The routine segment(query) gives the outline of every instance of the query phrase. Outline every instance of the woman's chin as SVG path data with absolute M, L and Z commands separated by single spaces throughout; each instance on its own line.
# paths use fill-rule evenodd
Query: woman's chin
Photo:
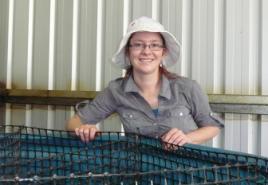
M 147 75 L 145 74 L 152 74 L 156 72 L 156 69 L 149 67 L 144 67 L 140 69 L 138 69 L 135 71 L 139 74 Z

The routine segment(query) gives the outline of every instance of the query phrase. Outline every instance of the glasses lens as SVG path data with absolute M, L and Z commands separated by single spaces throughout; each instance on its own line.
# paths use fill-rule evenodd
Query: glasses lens
M 164 46 L 160 44 L 153 43 L 148 45 L 140 43 L 133 43 L 135 44 L 130 44 L 129 47 L 135 50 L 142 50 L 146 48 L 147 47 L 152 51 L 158 51 L 164 48 Z

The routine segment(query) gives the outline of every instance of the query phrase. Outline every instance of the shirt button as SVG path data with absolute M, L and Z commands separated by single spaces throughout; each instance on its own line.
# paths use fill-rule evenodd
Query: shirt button
M 160 137 L 156 136 L 154 137 L 157 139 Z
M 181 112 L 180 111 L 179 116 L 183 116 L 183 113 Z
M 133 115 L 131 114 L 130 113 L 129 118 L 133 118 Z

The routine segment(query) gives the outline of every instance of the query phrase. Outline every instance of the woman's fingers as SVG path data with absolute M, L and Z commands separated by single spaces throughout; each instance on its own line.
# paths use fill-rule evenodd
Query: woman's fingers
M 167 132 L 167 133 L 162 136 L 162 139 L 163 141 L 168 143 L 171 144 L 182 146 L 187 143 L 191 143 L 191 142 L 190 138 L 186 137 L 188 136 L 186 135 L 180 130 L 176 128 L 172 128 L 172 129 Z
M 95 139 L 97 132 L 98 132 L 100 131 L 96 128 L 88 125 L 83 125 L 80 127 L 75 129 L 75 131 L 76 135 L 80 137 L 83 142 L 88 142 Z
M 188 143 L 188 140 L 186 136 L 185 135 L 181 135 L 179 136 L 175 139 L 173 143 L 176 145 L 182 146 L 187 143 Z
M 173 143 L 176 142 L 174 141 L 185 134 L 180 130 L 176 128 L 172 128 L 166 135 L 164 140 L 169 143 Z
M 171 129 L 166 133 L 162 136 L 162 140 L 169 143 L 173 143 L 175 139 L 179 136 L 183 134 L 184 133 L 180 130 L 176 128 L 173 128 Z
M 89 140 L 94 140 L 96 136 L 97 130 L 96 128 L 92 128 L 91 130 L 90 128 Z
M 81 135 L 82 137 L 81 136 L 82 141 L 87 142 L 90 140 L 90 134 L 91 130 L 90 132 L 91 129 L 87 128 L 86 129 L 85 128 L 81 134 L 83 135 Z

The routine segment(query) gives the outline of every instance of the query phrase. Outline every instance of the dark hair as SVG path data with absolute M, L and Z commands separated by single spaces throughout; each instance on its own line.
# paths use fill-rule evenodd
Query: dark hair
M 159 70 L 161 74 L 166 76 L 169 79 L 175 79 L 179 77 L 177 74 L 169 72 L 163 65 L 161 66 L 159 66 Z M 133 74 L 133 68 L 131 65 L 130 67 L 125 70 L 127 70 L 124 77 L 127 78 Z M 131 39 L 135 33 L 133 33 L 129 38 L 125 48 L 125 54 L 127 55 L 128 53 L 130 42 Z M 164 47 L 166 46 L 164 37 L 163 36 L 161 33 L 159 33 L 163 43 Z

